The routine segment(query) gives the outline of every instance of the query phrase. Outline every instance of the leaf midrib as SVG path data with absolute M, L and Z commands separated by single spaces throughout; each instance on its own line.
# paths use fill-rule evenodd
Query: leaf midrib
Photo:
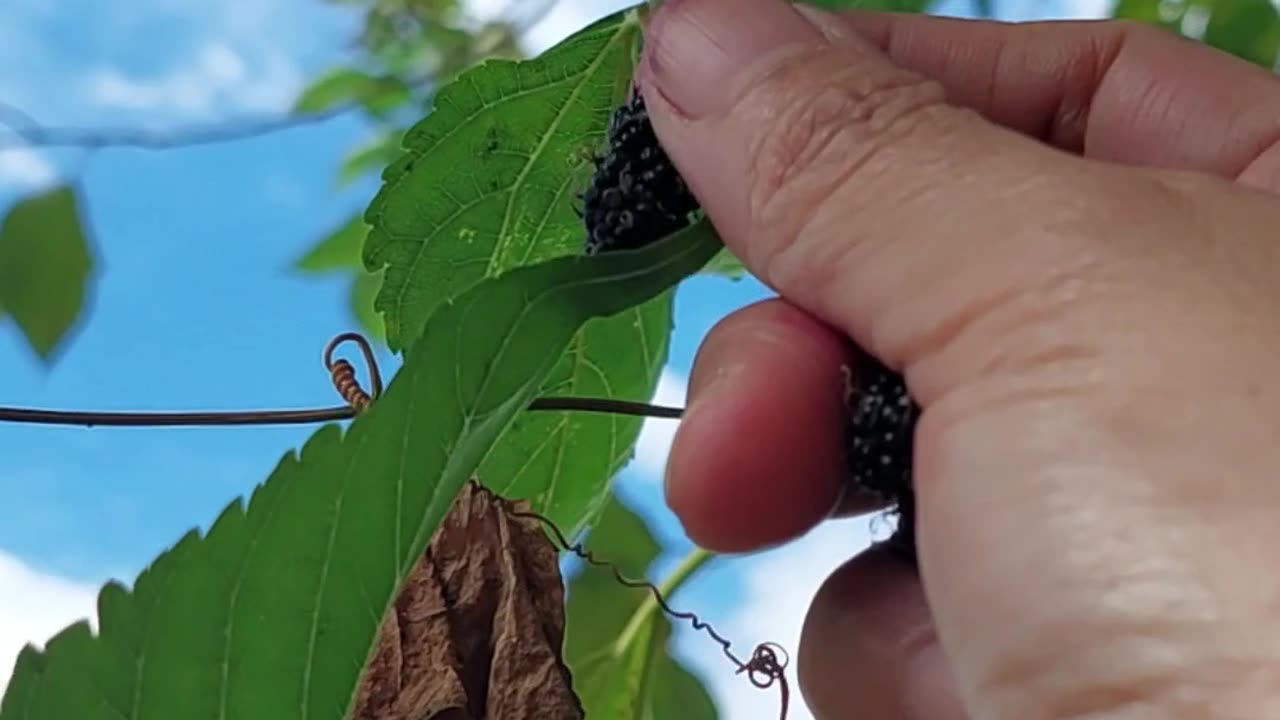
M 605 58 L 609 56 L 615 44 L 626 35 L 630 25 L 629 20 L 625 20 L 617 25 L 617 30 L 587 67 L 581 74 L 576 84 L 550 124 L 512 185 L 513 190 L 519 189 L 526 180 L 533 167 L 557 132 L 568 112 L 580 95 L 583 89 L 599 69 Z M 512 192 L 508 197 L 503 220 L 485 276 L 493 274 L 497 271 L 496 262 L 511 241 L 509 231 L 517 192 Z

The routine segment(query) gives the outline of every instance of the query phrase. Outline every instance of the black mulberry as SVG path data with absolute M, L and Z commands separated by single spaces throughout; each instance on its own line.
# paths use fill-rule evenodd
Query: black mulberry
M 860 352 L 858 362 L 851 372 L 851 381 L 846 393 L 846 404 L 849 410 L 846 432 L 846 455 L 851 483 L 891 504 L 898 515 L 898 526 L 889 543 L 909 557 L 914 557 L 915 512 L 912 471 L 915 425 L 921 410 L 908 393 L 904 379 L 867 354 Z
M 583 206 L 581 212 L 587 231 L 585 254 L 595 254 L 602 251 L 636 249 L 659 240 L 689 224 L 691 214 L 700 209 L 698 204 L 660 144 L 651 124 L 642 94 L 633 89 L 629 102 L 613 111 L 608 136 L 608 147 L 604 155 L 595 157 L 595 172 L 590 185 L 580 197 Z
M 595 173 L 587 190 L 580 196 L 587 235 L 585 254 L 640 248 L 687 226 L 699 205 L 659 142 L 649 118 L 642 95 L 634 89 L 628 102 L 614 110 L 608 133 L 608 147 L 604 155 L 595 157 Z M 912 473 L 914 433 L 919 407 L 908 394 L 904 379 L 865 353 L 860 353 L 847 393 L 846 455 L 850 483 L 890 503 L 898 516 L 898 526 L 889 544 L 914 559 L 915 512 Z

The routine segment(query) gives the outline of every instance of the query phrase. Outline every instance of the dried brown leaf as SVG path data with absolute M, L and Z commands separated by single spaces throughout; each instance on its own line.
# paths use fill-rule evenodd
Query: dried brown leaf
M 379 647 L 363 678 L 354 717 L 360 720 L 582 720 L 584 713 L 561 655 L 564 627 L 564 593 L 557 552 L 535 519 L 511 516 L 511 510 L 526 510 L 525 503 L 510 503 L 472 481 L 465 486 L 408 579 L 382 627 Z

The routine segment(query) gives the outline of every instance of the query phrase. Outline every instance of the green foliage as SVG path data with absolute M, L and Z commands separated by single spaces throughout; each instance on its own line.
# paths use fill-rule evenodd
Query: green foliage
M 203 538 L 193 530 L 140 575 L 132 591 L 112 582 L 99 595 L 99 636 L 93 637 L 86 622 L 75 624 L 52 639 L 43 653 L 24 648 L 0 709 L 0 720 L 92 720 L 196 718 L 343 719 L 351 708 L 362 669 L 375 644 L 381 619 L 454 498 L 492 444 L 536 395 L 544 379 L 584 321 L 621 312 L 656 295 L 702 267 L 721 246 L 707 226 L 699 226 L 641 251 L 589 258 L 564 258 L 521 268 L 480 283 L 437 311 L 382 398 L 344 434 L 334 425 L 315 433 L 299 454 L 287 455 L 246 506 L 238 499 L 226 508 Z
M 734 280 L 738 280 L 747 275 L 747 270 L 740 260 L 726 247 L 703 269 L 706 274 L 719 275 Z
M 406 154 L 385 170 L 383 187 L 365 217 L 371 228 L 364 250 L 368 269 L 385 269 L 385 281 L 374 305 L 383 313 L 390 347 L 397 349 L 413 339 L 430 311 L 478 280 L 523 264 L 581 252 L 585 230 L 575 211 L 576 194 L 589 178 L 591 153 L 603 142 L 612 109 L 623 98 L 631 76 L 638 25 L 632 13 L 622 12 L 594 24 L 535 59 L 521 62 L 492 61 L 466 72 L 438 93 L 433 111 L 405 135 Z M 548 413 L 524 417 L 485 460 L 481 475 L 493 490 L 509 497 L 530 499 L 536 508 L 572 533 L 598 508 L 613 476 L 630 458 L 642 423 L 636 418 L 575 413 Z M 544 394 L 603 396 L 641 400 L 651 398 L 666 357 L 672 320 L 672 297 L 667 294 L 617 317 L 594 321 L 584 328 L 546 382 Z
M 1114 17 L 1153 24 L 1199 39 L 1207 44 L 1268 68 L 1275 67 L 1280 46 L 1280 13 L 1270 0 L 1190 0 L 1186 2 L 1172 3 L 1159 0 L 1119 0 L 1113 12 Z
M 334 270 L 345 270 L 360 263 L 361 249 L 369 228 L 358 213 L 334 229 L 300 259 L 296 262 L 296 268 L 304 271 L 315 272 L 322 272 Z
M 21 199 L 11 207 L 0 226 L 0 311 L 15 322 L 34 352 L 45 361 L 49 361 L 83 313 L 93 262 L 76 191 L 68 186 L 62 186 Z
M 581 32 L 536 59 L 524 62 L 491 61 L 468 71 L 437 94 L 432 111 L 405 135 L 406 153 L 384 172 L 384 185 L 365 215 L 372 230 L 365 246 L 365 265 L 371 270 L 387 268 L 387 279 L 376 306 L 386 317 L 391 348 L 397 351 L 413 341 L 434 307 L 476 281 L 514 266 L 580 251 L 584 230 L 573 210 L 575 182 L 584 183 L 591 153 L 601 144 L 611 109 L 631 75 L 631 46 L 637 35 L 635 21 L 620 13 Z
M 667 717 L 688 720 L 715 720 L 718 716 L 715 705 L 697 677 L 668 652 L 672 628 L 669 619 L 650 602 L 648 591 L 618 585 L 610 571 L 586 566 L 571 582 L 568 590 L 565 659 L 570 666 L 588 718 L 615 718 L 619 720 L 659 720 Z M 592 552 L 618 566 L 629 578 L 645 578 L 660 549 L 643 521 L 613 496 L 605 507 L 585 546 Z M 698 555 L 695 561 L 700 563 L 705 556 Z
M 348 185 L 363 176 L 373 172 L 380 172 L 400 156 L 404 132 L 397 129 L 381 133 L 368 142 L 353 149 L 344 160 L 338 172 L 338 186 L 342 187 Z
M 382 116 L 400 106 L 410 98 L 410 88 L 404 80 L 393 75 L 374 75 L 358 69 L 344 67 L 335 69 L 321 76 L 303 91 L 295 103 L 294 113 L 320 113 L 353 103 L 360 103 L 371 115 Z
M 935 0 L 800 0 L 804 3 L 832 10 L 855 9 L 902 12 L 924 12 Z
M 361 251 L 368 229 L 361 214 L 357 213 L 343 223 L 334 228 L 294 264 L 295 269 L 311 273 L 340 273 L 352 275 L 349 293 L 349 309 L 361 328 L 370 338 L 380 342 L 385 341 L 385 332 L 381 317 L 375 311 L 373 305 L 376 294 L 382 283 L 382 272 L 370 273 L 364 270 L 361 259 Z

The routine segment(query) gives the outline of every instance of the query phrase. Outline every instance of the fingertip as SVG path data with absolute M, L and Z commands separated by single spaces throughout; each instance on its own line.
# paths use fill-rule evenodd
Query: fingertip
M 846 475 L 843 454 L 843 364 L 848 361 L 846 344 L 836 332 L 782 300 L 770 300 L 739 310 L 717 324 L 700 349 L 690 381 L 690 403 L 676 435 L 667 465 L 666 490 L 668 504 L 681 520 L 688 535 L 700 545 L 721 552 L 745 552 L 796 538 L 830 515 L 840 497 Z
M 845 717 L 854 708 L 859 717 L 892 717 L 910 720 L 959 720 L 966 717 L 940 644 L 918 573 L 883 544 L 853 558 L 831 574 L 818 591 L 803 624 L 796 668 L 803 696 L 817 717 Z

